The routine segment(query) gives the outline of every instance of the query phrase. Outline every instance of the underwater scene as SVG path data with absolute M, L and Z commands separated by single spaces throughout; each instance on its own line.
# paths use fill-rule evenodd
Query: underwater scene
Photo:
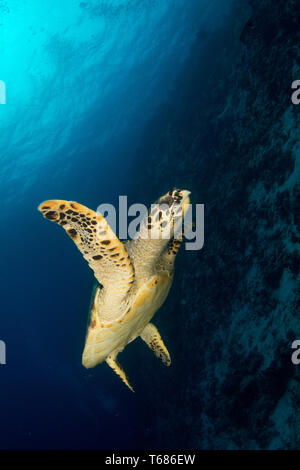
M 100 449 L 295 450 L 300 448 L 300 117 L 300 3 L 294 0 L 68 0 L 0 0 L 0 192 L 1 196 L 0 423 L 0 449 Z

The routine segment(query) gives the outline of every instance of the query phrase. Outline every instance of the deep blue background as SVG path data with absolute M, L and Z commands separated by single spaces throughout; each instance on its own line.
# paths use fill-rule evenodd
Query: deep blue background
M 36 208 L 41 201 L 51 198 L 75 200 L 93 208 L 104 202 L 116 203 L 119 194 L 127 194 L 128 188 L 139 188 L 139 173 L 135 170 L 138 159 L 140 172 L 143 155 L 135 154 L 141 138 L 143 127 L 160 104 L 164 103 L 199 30 L 210 31 L 222 23 L 230 2 L 219 0 L 130 0 L 74 1 L 7 0 L 0 4 L 0 79 L 7 83 L 7 104 L 0 107 L 0 134 L 1 266 L 1 299 L 0 338 L 7 344 L 7 364 L 0 367 L 0 448 L 134 448 L 151 446 L 151 402 L 143 402 L 143 389 L 133 396 L 106 365 L 87 372 L 80 364 L 93 275 L 72 243 L 58 227 L 42 219 Z M 139 358 L 133 355 L 138 375 Z M 183 436 L 182 447 L 187 445 Z

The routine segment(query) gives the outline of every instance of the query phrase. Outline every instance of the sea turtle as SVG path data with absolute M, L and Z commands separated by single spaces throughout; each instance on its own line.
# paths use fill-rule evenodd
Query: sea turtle
M 94 272 L 97 284 L 93 292 L 82 363 L 84 367 L 91 368 L 105 361 L 120 377 L 127 386 L 133 391 L 125 372 L 117 360 L 117 355 L 133 340 L 140 337 L 166 365 L 171 365 L 170 355 L 157 329 L 150 321 L 167 297 L 173 279 L 174 261 L 183 237 L 174 236 L 178 219 L 182 223 L 178 214 L 183 216 L 189 202 L 190 191 L 174 189 L 158 199 L 142 222 L 136 235 L 131 241 L 121 242 L 101 214 L 75 202 L 60 200 L 49 200 L 42 203 L 38 208 L 46 218 L 62 226 L 75 243 Z

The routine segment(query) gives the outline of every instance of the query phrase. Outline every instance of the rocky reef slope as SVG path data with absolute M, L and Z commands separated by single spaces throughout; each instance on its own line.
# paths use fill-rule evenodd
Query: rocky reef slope
M 299 40 L 300 4 L 293 0 L 251 0 L 247 2 L 238 1 L 229 15 L 225 26 L 210 36 L 200 32 L 172 94 L 147 126 L 139 150 L 141 165 L 139 170 L 140 200 L 149 202 L 174 186 L 192 189 L 193 202 L 205 203 L 205 245 L 201 251 L 180 252 L 175 282 L 168 302 L 157 316 L 156 323 L 171 352 L 173 363 L 171 369 L 163 369 L 141 348 L 141 359 L 147 367 L 138 379 L 137 389 L 146 388 L 146 382 L 152 383 L 144 392 L 143 410 L 149 406 L 148 422 L 143 430 L 153 447 L 228 449 L 245 448 L 294 449 L 300 446 L 300 422 L 299 367 L 291 363 L 291 341 L 300 338 L 299 297 L 300 236 L 299 231 L 300 205 L 299 166 L 300 108 L 291 103 L 291 83 L 300 77 Z M 132 366 L 132 375 L 137 376 Z

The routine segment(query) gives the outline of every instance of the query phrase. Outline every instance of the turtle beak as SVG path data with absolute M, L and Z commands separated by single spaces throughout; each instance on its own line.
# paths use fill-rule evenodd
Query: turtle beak
M 189 209 L 190 205 L 190 199 L 189 194 L 190 196 L 191 192 L 187 190 L 182 190 L 181 193 L 182 198 L 181 203 L 182 210 L 183 216 L 185 216 L 188 209 Z
M 190 204 L 190 200 L 189 196 L 191 193 L 190 191 L 186 190 L 182 190 L 181 192 L 182 200 L 180 202 L 182 206 L 186 204 Z

